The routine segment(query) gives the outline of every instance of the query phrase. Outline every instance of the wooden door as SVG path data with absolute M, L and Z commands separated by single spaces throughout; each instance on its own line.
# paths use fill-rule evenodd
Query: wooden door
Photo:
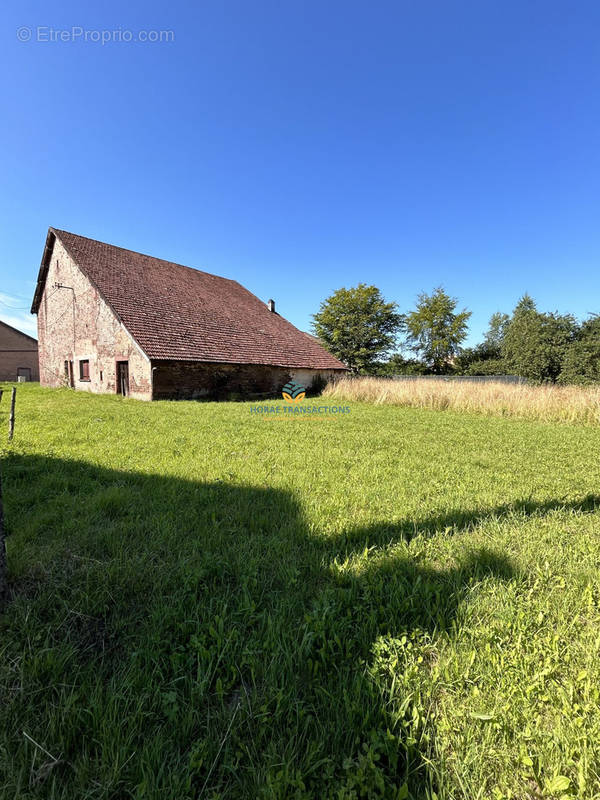
M 129 394 L 129 380 L 128 361 L 119 361 L 117 364 L 117 393 L 127 397 Z

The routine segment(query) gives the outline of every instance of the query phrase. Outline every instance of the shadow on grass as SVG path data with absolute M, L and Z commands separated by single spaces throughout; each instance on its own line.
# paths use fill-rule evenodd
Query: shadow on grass
M 415 651 L 435 659 L 435 636 L 454 636 L 464 598 L 477 582 L 511 580 L 514 571 L 506 557 L 488 550 L 469 551 L 462 562 L 440 570 L 415 562 L 404 547 L 373 547 L 397 543 L 417 533 L 467 529 L 487 518 L 519 512 L 544 514 L 564 503 L 525 504 L 346 531 L 330 539 L 310 530 L 293 495 L 279 490 L 216 483 L 202 484 L 177 478 L 112 471 L 85 463 L 13 454 L 2 464 L 9 553 L 10 603 L 0 619 L 0 632 L 7 649 L 0 682 L 5 687 L 18 681 L 12 665 L 17 664 L 21 691 L 6 692 L 6 712 L 0 727 L 0 752 L 6 753 L 7 786 L 18 789 L 27 775 L 34 796 L 184 797 L 394 797 L 405 782 L 412 797 L 427 797 L 437 781 L 426 763 L 432 737 L 423 720 L 428 710 L 415 708 L 410 671 L 432 669 L 427 657 L 415 664 Z M 33 754 L 13 732 L 30 727 L 61 765 L 37 778 L 31 766 Z M 599 500 L 591 497 L 570 508 L 591 510 Z
M 378 523 L 366 529 L 350 530 L 345 535 L 345 541 L 355 546 L 362 541 L 371 545 L 397 541 L 402 539 L 408 542 L 416 536 L 429 536 L 445 532 L 464 532 L 493 519 L 504 519 L 515 516 L 540 516 L 559 510 L 564 511 L 591 512 L 600 507 L 600 495 L 590 494 L 576 501 L 559 500 L 535 501 L 527 498 L 521 499 L 489 509 L 465 510 L 457 509 L 444 514 L 436 515 L 419 520 L 408 520 L 398 523 Z

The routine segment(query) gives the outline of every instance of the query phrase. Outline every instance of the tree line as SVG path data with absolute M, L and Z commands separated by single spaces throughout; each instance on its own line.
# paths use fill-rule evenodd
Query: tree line
M 406 314 L 400 313 L 396 303 L 387 301 L 377 287 L 361 283 L 357 287 L 339 289 L 321 303 L 319 310 L 313 317 L 313 331 L 327 349 L 346 364 L 356 374 L 389 376 L 398 374 L 517 375 L 534 382 L 592 384 L 600 381 L 600 314 L 594 314 L 579 322 L 574 315 L 539 311 L 534 300 L 527 294 L 523 295 L 511 314 L 496 312 L 490 319 L 488 328 L 480 344 L 466 348 L 462 346 L 467 336 L 470 311 L 458 308 L 458 302 L 441 287 L 419 294 L 415 308 Z

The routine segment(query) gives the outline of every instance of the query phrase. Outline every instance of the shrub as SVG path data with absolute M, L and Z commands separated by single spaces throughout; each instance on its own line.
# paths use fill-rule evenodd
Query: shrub
M 582 323 L 576 339 L 570 344 L 566 351 L 562 369 L 559 378 L 559 383 L 586 384 L 600 383 L 600 316 L 596 315 Z
M 464 374 L 470 376 L 494 376 L 507 374 L 507 369 L 503 360 L 498 358 L 493 359 L 477 360 L 471 363 L 466 369 Z

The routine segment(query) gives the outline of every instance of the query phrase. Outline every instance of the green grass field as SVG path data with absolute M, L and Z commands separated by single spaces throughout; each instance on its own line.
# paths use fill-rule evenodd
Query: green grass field
M 14 442 L 6 442 L 7 392 L 0 406 L 3 493 L 8 534 L 9 600 L 0 616 L 0 798 L 336 798 L 600 798 L 600 428 L 353 403 L 350 415 L 323 417 L 256 416 L 247 403 L 146 403 L 19 385 Z

